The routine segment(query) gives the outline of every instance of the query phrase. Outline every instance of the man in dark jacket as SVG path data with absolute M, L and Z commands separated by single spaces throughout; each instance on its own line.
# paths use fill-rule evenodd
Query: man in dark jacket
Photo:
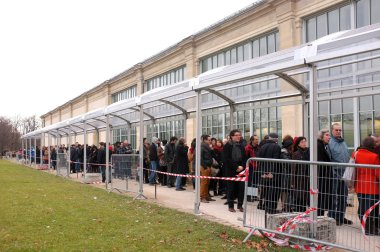
M 149 184 L 152 185 L 156 184 L 156 171 L 158 167 L 159 163 L 157 149 L 158 139 L 157 137 L 153 137 L 152 139 L 152 143 L 150 146 L 149 154 L 150 166 L 151 172 L 150 170 L 149 180 Z
M 105 170 L 106 172 L 106 165 L 105 167 L 106 161 L 106 153 L 105 144 L 104 142 L 100 142 L 99 144 L 99 148 L 97 154 L 97 160 L 101 170 L 102 178 L 102 180 L 103 184 L 106 180 L 106 175 Z
M 201 162 L 200 175 L 203 176 L 211 176 L 211 167 L 213 163 L 213 160 L 210 146 L 211 142 L 211 137 L 208 135 L 202 135 L 201 140 L 202 138 L 201 149 Z M 209 201 L 214 201 L 209 195 L 209 184 L 210 180 L 208 179 L 201 179 L 200 190 L 200 194 L 201 202 L 205 203 L 209 203 Z
M 167 164 L 167 172 L 170 173 L 175 173 L 175 168 L 174 170 L 175 164 L 174 165 L 175 151 L 175 145 L 178 139 L 176 139 L 178 138 L 174 136 L 170 138 L 170 143 L 166 145 L 165 146 L 164 154 L 165 156 L 165 160 Z M 170 187 L 174 187 L 174 183 L 175 177 L 173 176 L 168 175 L 167 178 L 167 185 L 170 189 Z
M 70 164 L 70 168 L 73 174 L 74 173 L 76 172 L 76 163 L 78 159 L 78 155 L 77 146 L 74 144 L 73 144 L 70 149 L 70 159 L 71 163 Z
M 258 171 L 260 172 L 262 181 L 262 190 L 265 191 L 264 206 L 267 213 L 273 214 L 277 212 L 277 204 L 280 197 L 281 191 L 281 178 L 280 167 L 279 163 L 262 162 L 263 161 L 258 163 Z M 270 133 L 268 138 L 262 146 L 259 151 L 257 155 L 259 158 L 280 159 L 281 155 L 281 148 L 278 144 L 278 133 Z
M 241 138 L 241 132 L 236 129 L 230 132 L 230 141 L 228 141 L 224 147 L 223 152 L 223 164 L 225 168 L 225 172 L 227 177 L 234 177 L 236 178 L 238 174 L 244 170 L 246 159 L 244 147 L 240 144 Z M 242 206 L 244 198 L 244 182 L 236 181 L 227 181 L 227 196 L 228 208 L 230 212 L 237 212 L 234 208 L 234 199 L 236 194 L 238 198 L 237 207 L 240 212 L 244 211 Z

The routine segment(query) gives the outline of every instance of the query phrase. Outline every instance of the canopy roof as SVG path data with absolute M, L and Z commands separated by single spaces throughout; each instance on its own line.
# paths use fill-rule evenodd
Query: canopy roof
M 196 92 L 202 92 L 202 110 L 210 109 L 228 106 L 238 106 L 244 104 L 254 104 L 265 101 L 278 100 L 293 97 L 306 97 L 309 92 L 309 72 L 311 66 L 316 66 L 318 71 L 322 73 L 326 69 L 334 70 L 334 69 L 366 61 L 380 58 L 380 23 L 363 28 L 335 33 L 310 43 L 280 51 L 239 63 L 211 70 L 198 76 L 173 85 L 157 88 L 136 97 L 114 103 L 104 108 L 94 110 L 82 115 L 54 124 L 24 135 L 23 138 L 37 138 L 43 133 L 47 133 L 59 135 L 76 134 L 83 134 L 84 130 L 91 131 L 101 130 L 106 128 L 108 116 L 110 126 L 115 127 L 125 125 L 130 125 L 140 122 L 140 108 L 143 108 L 144 116 L 144 121 L 152 121 L 163 118 L 183 115 L 185 119 L 191 113 L 196 111 Z M 373 94 L 375 92 L 357 88 L 374 85 L 374 78 L 367 82 L 354 82 L 343 85 L 343 80 L 353 76 L 353 70 L 348 73 L 342 73 L 335 75 L 329 74 L 328 78 L 317 77 L 318 92 L 321 100 L 330 98 L 334 96 L 331 86 L 324 87 L 324 83 L 339 79 L 342 84 L 335 91 L 345 90 L 345 94 L 339 93 L 338 97 L 344 97 Z M 380 73 L 380 64 L 364 69 L 356 69 L 366 75 Z M 303 99 L 298 99 L 300 103 Z

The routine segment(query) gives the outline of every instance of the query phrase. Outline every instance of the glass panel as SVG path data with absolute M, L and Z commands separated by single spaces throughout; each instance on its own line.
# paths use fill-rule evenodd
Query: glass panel
M 359 110 L 362 111 L 372 110 L 372 97 L 370 96 L 367 96 L 363 97 L 358 98 L 360 99 L 359 106 Z
M 244 61 L 248 60 L 252 58 L 252 47 L 251 42 L 249 42 L 245 44 L 243 50 L 244 48 Z
M 262 122 L 267 121 L 268 121 L 268 108 L 264 108 L 262 109 L 261 110 L 261 120 Z
M 306 21 L 307 25 L 306 23 L 307 27 L 307 39 L 306 37 L 307 42 L 314 41 L 316 38 L 316 18 L 312 18 Z
M 276 51 L 280 50 L 279 41 L 280 43 L 279 38 L 279 32 L 277 32 L 275 33 L 276 47 Z
M 340 31 L 347 30 L 351 29 L 350 14 L 350 5 L 348 5 L 341 8 L 340 9 Z
M 357 2 L 357 12 L 356 16 L 357 28 L 359 28 L 370 24 L 370 0 L 361 0 Z
M 320 101 L 319 103 L 318 101 L 319 108 L 318 106 L 318 111 L 319 115 L 325 115 L 327 116 L 329 114 L 328 105 L 329 102 L 327 101 Z
M 260 53 L 259 43 L 259 39 L 258 41 L 257 39 L 253 41 L 253 58 L 258 57 L 259 57 Z
M 374 109 L 376 110 L 380 110 L 380 95 L 375 95 L 373 100 L 374 104 Z
M 331 100 L 331 105 L 330 110 L 331 108 L 331 114 L 338 114 L 342 113 L 342 111 L 341 100 L 339 99 L 337 100 Z
M 276 51 L 275 48 L 275 35 L 273 34 L 269 35 L 268 36 L 268 53 L 272 53 Z
M 237 49 L 237 61 L 238 63 L 243 61 L 244 57 L 243 59 L 243 46 L 239 46 Z
M 207 69 L 210 70 L 212 69 L 212 59 L 210 56 L 207 60 Z
M 327 14 L 323 14 L 317 17 L 317 38 L 320 38 L 327 35 Z
M 331 128 L 329 126 L 328 117 L 326 116 L 320 116 L 319 119 L 319 129 L 327 129 Z
M 262 37 L 264 38 L 260 38 L 260 56 L 266 55 L 267 53 L 267 41 L 266 37 Z
M 353 114 L 346 114 L 342 116 L 343 122 L 343 136 L 348 147 L 353 147 L 354 145 L 354 133 L 353 118 Z
M 226 65 L 230 65 L 231 64 L 230 51 L 226 51 L 225 54 L 225 59 Z
M 380 1 L 378 0 L 371 0 L 371 24 L 380 23 Z
M 328 14 L 328 32 L 329 34 L 334 33 L 339 31 L 339 9 L 331 11 Z
M 352 113 L 353 111 L 353 98 L 347 98 L 342 100 L 343 102 L 343 113 Z
M 218 56 L 218 67 L 224 66 L 225 65 L 224 60 L 224 53 L 219 53 Z
M 379 135 L 380 135 L 380 111 L 375 111 L 374 114 L 374 134 Z
M 261 123 L 261 129 L 260 127 L 261 133 L 262 138 L 267 135 L 268 135 L 268 124 L 266 123 Z
M 360 132 L 361 140 L 365 139 L 369 134 L 372 134 L 372 113 L 360 113 Z
M 214 55 L 212 59 L 212 65 L 213 69 L 216 68 L 217 68 L 218 64 L 218 60 L 217 55 Z
M 269 120 L 272 121 L 278 119 L 276 118 L 277 114 L 276 107 L 270 107 L 269 110 Z
M 234 49 L 231 49 L 231 64 L 235 64 L 237 59 L 236 58 L 236 48 L 232 48 Z

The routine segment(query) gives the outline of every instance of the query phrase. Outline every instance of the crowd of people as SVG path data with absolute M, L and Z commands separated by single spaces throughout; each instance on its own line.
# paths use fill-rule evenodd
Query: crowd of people
M 271 159 L 310 161 L 310 153 L 306 137 L 302 136 L 294 137 L 287 135 L 280 139 L 276 133 L 271 133 L 260 140 L 257 135 L 252 135 L 247 143 L 239 130 L 232 130 L 225 139 L 215 139 L 208 135 L 202 135 L 200 139 L 200 176 L 236 178 L 242 174 L 246 168 L 247 159 L 256 157 L 265 158 L 265 162 L 249 160 L 248 164 L 249 170 L 248 186 L 260 189 L 258 197 L 249 197 L 247 201 L 258 200 L 257 209 L 265 210 L 269 215 L 281 212 L 304 212 L 310 205 L 310 165 L 301 162 L 297 163 L 285 162 L 270 162 Z M 176 175 L 195 174 L 197 139 L 192 140 L 189 147 L 185 139 L 173 136 L 167 141 L 153 137 L 150 142 L 144 137 L 143 144 L 143 182 L 152 185 L 158 184 L 180 191 L 186 190 L 187 184 L 195 186 L 195 180 Z M 380 165 L 380 138 L 375 136 L 366 137 L 361 146 L 350 155 L 347 145 L 342 137 L 342 126 L 335 122 L 330 130 L 325 129 L 320 131 L 317 143 L 317 160 L 323 162 L 348 163 L 351 158 L 355 159 L 355 163 Z M 343 178 L 345 166 L 319 165 L 317 169 L 318 179 L 318 215 L 326 215 L 335 219 L 337 225 L 351 225 L 352 221 L 345 217 L 347 203 L 348 187 Z M 139 153 L 132 149 L 131 145 L 126 140 L 109 146 L 102 142 L 97 146 L 84 146 L 77 143 L 70 146 L 70 169 L 72 173 L 81 172 L 83 168 L 84 150 L 86 154 L 89 172 L 102 172 L 102 182 L 105 182 L 106 148 L 109 148 L 110 160 L 113 154 L 128 154 Z M 212 197 L 221 196 L 230 212 L 243 211 L 244 191 L 245 187 L 244 182 L 215 179 L 202 179 L 200 183 L 200 199 L 203 204 L 215 201 Z M 366 210 L 379 201 L 379 183 L 380 169 L 358 168 L 354 190 L 357 194 L 359 204 L 357 217 L 362 218 Z M 380 226 L 379 215 L 379 207 L 370 214 L 366 227 L 366 234 L 378 235 Z M 48 148 L 24 151 L 24 155 L 30 155 L 38 163 L 42 152 L 43 162 L 47 164 L 48 156 Z M 50 147 L 52 168 L 56 167 L 57 152 L 66 154 L 69 150 L 66 146 Z M 171 173 L 167 175 L 160 172 Z

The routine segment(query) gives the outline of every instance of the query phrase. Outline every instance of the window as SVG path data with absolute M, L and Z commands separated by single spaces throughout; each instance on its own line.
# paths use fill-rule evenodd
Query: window
M 126 128 L 122 128 L 114 129 L 112 130 L 113 142 L 114 143 L 119 142 L 123 142 L 124 140 L 128 140 L 131 145 L 133 149 L 137 149 L 136 142 L 136 127 L 131 127 L 130 130 L 130 138 L 132 139 L 128 139 L 128 128 L 124 127 Z
M 182 66 L 182 67 L 175 69 L 152 78 L 146 81 L 145 87 L 145 91 L 147 91 L 160 87 L 169 85 L 183 81 L 185 78 L 186 66 Z M 201 67 L 202 69 L 206 69 L 213 66 L 209 65 L 211 66 L 207 65 L 212 63 L 212 59 L 210 62 L 202 62 L 203 65 Z
M 137 89 L 136 85 L 133 86 L 128 88 L 113 94 L 112 94 L 111 98 L 112 102 L 113 103 L 126 99 L 132 98 L 136 96 L 136 89 Z
M 353 4 L 347 4 L 328 11 L 323 13 L 318 13 L 317 15 L 310 17 L 305 20 L 306 34 L 305 33 L 306 42 L 313 41 L 327 35 L 340 31 L 347 30 L 351 29 L 355 27 L 358 28 L 372 24 L 379 23 L 380 21 L 380 0 L 358 0 L 353 2 Z M 351 17 L 352 13 L 356 13 L 355 20 L 355 24 L 351 24 Z M 355 8 L 355 11 L 351 11 L 351 8 Z
M 200 60 L 200 68 L 201 73 L 203 73 L 218 67 L 237 63 L 241 62 L 257 57 L 272 53 L 279 50 L 278 31 L 276 31 L 265 35 L 253 38 L 238 44 L 227 49 L 205 57 Z

